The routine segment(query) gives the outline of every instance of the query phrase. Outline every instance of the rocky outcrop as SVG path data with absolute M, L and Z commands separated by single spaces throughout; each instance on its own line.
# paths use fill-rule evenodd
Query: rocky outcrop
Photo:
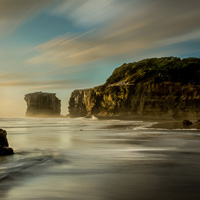
M 61 101 L 57 98 L 55 93 L 50 93 L 36 92 L 34 93 L 30 93 L 25 95 L 25 98 L 24 98 L 27 104 L 27 107 L 26 116 L 31 117 L 39 117 L 56 116 L 60 116 L 61 108 Z
M 72 117 L 78 117 L 82 116 L 93 115 L 99 117 L 122 117 L 139 116 L 179 118 L 198 118 L 200 115 L 200 86 L 190 86 L 190 90 L 187 86 L 183 86 L 178 83 L 169 83 L 151 84 L 147 83 L 145 84 L 129 85 L 113 86 L 109 86 L 105 87 L 103 86 L 90 89 L 82 90 L 75 90 L 71 95 L 69 103 L 69 112 Z
M 192 122 L 188 120 L 184 120 L 183 122 L 183 126 L 187 127 L 188 126 L 192 125 L 193 123 Z
M 146 59 L 137 63 L 124 64 L 113 72 L 112 76 L 108 78 L 105 84 L 101 86 L 89 89 L 73 91 L 69 102 L 69 112 L 71 117 L 88 116 L 93 115 L 99 117 L 136 117 L 140 116 L 142 117 L 185 118 L 183 119 L 192 118 L 200 118 L 200 59 L 194 58 L 182 59 L 169 57 L 167 58 L 160 58 Z
M 12 148 L 10 148 L 7 140 L 7 132 L 5 130 L 1 129 L 0 130 L 0 156 L 10 155 L 14 154 L 14 152 Z

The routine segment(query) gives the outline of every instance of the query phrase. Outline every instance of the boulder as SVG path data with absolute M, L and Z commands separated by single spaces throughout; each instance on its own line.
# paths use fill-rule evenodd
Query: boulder
M 183 123 L 184 126 L 189 126 L 193 124 L 192 122 L 188 120 L 184 120 Z
M 14 154 L 14 153 L 13 149 L 9 147 L 8 141 L 6 135 L 7 137 L 7 132 L 5 130 L 1 129 L 0 130 L 0 156 L 10 155 Z

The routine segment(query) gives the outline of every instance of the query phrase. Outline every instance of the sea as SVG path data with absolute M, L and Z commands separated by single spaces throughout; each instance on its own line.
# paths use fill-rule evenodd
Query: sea
M 100 120 L 95 117 L 90 118 L 0 118 L 0 128 L 6 129 L 9 143 L 16 153 L 11 156 L 0 157 L 0 200 L 200 200 L 200 131 L 198 127 L 182 127 L 181 122 L 177 122 L 175 127 L 171 122 L 165 122 L 159 127 L 160 122 L 153 120 L 148 121 L 138 120 Z

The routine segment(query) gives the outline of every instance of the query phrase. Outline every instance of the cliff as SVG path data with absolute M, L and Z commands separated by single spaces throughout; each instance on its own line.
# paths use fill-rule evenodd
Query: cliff
M 109 77 L 104 85 L 89 89 L 81 90 L 76 90 L 72 92 L 69 104 L 69 112 L 72 117 L 86 116 L 94 115 L 98 117 L 135 117 L 139 116 L 144 117 L 184 118 L 190 117 L 191 118 L 200 118 L 200 59 L 196 58 L 191 58 L 183 59 L 171 57 L 166 57 L 164 58 L 155 58 L 147 59 L 134 63 L 124 64 L 120 67 L 114 70 L 113 74 Z
M 36 92 L 34 93 L 30 93 L 25 95 L 25 98 L 24 98 L 27 104 L 27 107 L 26 116 L 30 117 L 49 116 L 59 116 L 61 111 L 61 103 L 59 99 L 57 98 L 55 93 L 50 93 Z

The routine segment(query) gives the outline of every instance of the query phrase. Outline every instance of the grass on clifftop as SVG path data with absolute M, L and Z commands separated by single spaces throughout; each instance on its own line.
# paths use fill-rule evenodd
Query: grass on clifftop
M 200 85 L 200 58 L 188 58 L 182 59 L 175 57 L 165 57 L 161 58 L 153 58 L 141 60 L 142 61 L 126 64 L 126 63 L 119 67 L 115 69 L 111 76 L 106 80 L 106 85 L 111 84 L 132 84 L 149 82 L 153 83 L 170 82 L 180 82 L 181 84 L 185 84 Z

